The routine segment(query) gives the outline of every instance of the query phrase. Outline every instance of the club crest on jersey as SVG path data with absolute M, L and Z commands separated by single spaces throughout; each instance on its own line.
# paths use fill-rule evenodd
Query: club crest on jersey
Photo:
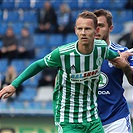
M 108 81 L 108 77 L 105 73 L 101 72 L 99 79 L 100 79 L 99 85 L 99 89 L 102 89 L 103 88 L 107 85 L 109 80 Z
M 104 60 L 100 57 L 98 58 L 97 58 L 96 62 L 97 66 L 101 66 L 103 61 Z
M 72 73 L 70 74 L 70 78 L 71 82 L 75 82 L 79 83 L 84 81 L 88 81 L 94 78 L 99 77 L 100 73 L 100 70 L 98 69 L 94 70 L 81 73 Z

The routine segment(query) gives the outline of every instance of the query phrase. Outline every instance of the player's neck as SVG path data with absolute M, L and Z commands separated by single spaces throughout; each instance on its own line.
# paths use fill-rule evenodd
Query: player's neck
M 82 54 L 90 54 L 93 50 L 93 46 L 95 45 L 81 45 L 83 46 L 79 45 L 78 46 L 78 51 Z
M 108 45 L 109 46 L 110 45 L 110 41 L 108 37 L 106 40 L 106 42 Z

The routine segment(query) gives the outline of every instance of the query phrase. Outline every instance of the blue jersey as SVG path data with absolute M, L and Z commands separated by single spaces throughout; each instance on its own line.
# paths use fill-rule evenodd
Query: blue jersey
M 126 117 L 128 114 L 129 116 L 129 111 L 128 107 L 127 102 L 123 95 L 124 91 L 124 88 L 122 88 L 123 78 L 124 73 L 123 72 L 122 70 L 115 67 L 107 60 L 104 60 L 103 65 L 102 63 L 101 71 L 102 71 L 100 76 L 100 80 L 98 92 L 98 105 L 99 115 L 101 119 L 103 125 L 108 124 L 117 120 Z M 115 51 L 116 51 L 120 50 L 118 51 L 122 52 L 128 49 L 129 48 L 116 44 L 117 43 L 110 42 L 109 48 Z M 133 68 L 133 58 L 131 55 L 128 59 L 129 62 L 131 67 Z

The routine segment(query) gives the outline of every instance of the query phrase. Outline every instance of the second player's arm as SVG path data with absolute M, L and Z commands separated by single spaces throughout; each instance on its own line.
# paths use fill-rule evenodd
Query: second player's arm
M 122 69 L 125 74 L 127 78 L 129 83 L 133 86 L 133 68 L 130 67 L 130 65 L 128 65 L 123 69 Z
M 130 61 L 132 62 L 129 63 L 127 59 L 128 59 L 128 57 L 133 55 L 133 53 L 131 53 L 127 51 L 123 52 L 120 53 L 119 51 L 120 54 L 120 57 L 116 58 L 113 60 L 111 60 L 111 63 L 116 67 L 122 69 L 127 78 L 129 83 L 132 85 L 133 85 L 133 68 L 131 68 L 130 64 L 131 63 L 133 67 L 133 62 L 131 59 Z

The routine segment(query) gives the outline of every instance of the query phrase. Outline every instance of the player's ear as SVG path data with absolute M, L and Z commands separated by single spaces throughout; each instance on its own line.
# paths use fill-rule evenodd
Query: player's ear
M 77 34 L 76 26 L 74 28 L 75 32 L 76 36 Z
M 114 26 L 112 25 L 109 27 L 110 31 L 111 33 L 114 28 Z

